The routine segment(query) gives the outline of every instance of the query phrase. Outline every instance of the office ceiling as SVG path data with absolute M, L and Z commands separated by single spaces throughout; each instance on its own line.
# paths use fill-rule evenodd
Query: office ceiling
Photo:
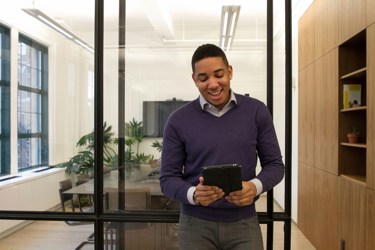
M 165 96 L 177 96 L 171 92 L 176 91 L 176 83 L 188 88 L 187 91 L 196 92 L 191 79 L 190 59 L 195 48 L 204 43 L 213 43 L 219 45 L 221 16 L 222 5 L 241 5 L 238 22 L 231 50 L 227 54 L 230 62 L 234 67 L 234 77 L 240 89 L 247 89 L 257 92 L 265 92 L 265 77 L 266 20 L 267 0 L 253 0 L 126 0 L 126 73 L 132 81 L 141 83 L 140 91 L 145 90 L 153 86 L 159 86 L 158 91 L 165 88 Z M 93 46 L 94 16 L 94 0 L 71 0 L 57 1 L 53 5 L 51 0 L 34 0 L 27 7 L 37 8 L 66 26 Z M 118 21 L 118 0 L 105 0 L 105 47 L 109 50 L 117 47 L 117 43 Z M 282 1 L 274 1 L 275 19 L 283 15 L 284 10 Z M 274 22 L 275 36 L 284 22 Z M 250 80 L 253 75 L 257 75 L 254 80 Z M 259 76 L 259 71 L 265 72 Z

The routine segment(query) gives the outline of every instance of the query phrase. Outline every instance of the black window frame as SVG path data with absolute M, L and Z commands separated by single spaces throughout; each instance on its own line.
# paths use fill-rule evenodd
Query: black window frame
M 10 29 L 0 24 L 0 90 L 0 116 L 1 122 L 0 127 L 0 153 L 1 151 L 0 160 L 0 176 L 7 175 L 10 173 L 10 113 Z
M 36 71 L 40 71 L 40 86 L 35 87 L 31 86 L 31 79 L 27 85 L 21 83 L 19 78 L 20 72 L 18 74 L 18 93 L 17 104 L 18 108 L 17 113 L 17 126 L 18 136 L 17 140 L 18 144 L 18 149 L 20 149 L 20 143 L 27 143 L 27 139 L 40 139 L 40 146 L 36 149 L 41 151 L 36 153 L 41 157 L 36 165 L 27 166 L 23 166 L 21 154 L 26 153 L 19 150 L 18 153 L 18 171 L 24 171 L 43 166 L 48 166 L 49 162 L 48 151 L 49 151 L 48 142 L 48 47 L 45 46 L 22 34 L 19 34 L 19 39 L 18 46 L 28 46 L 33 50 L 35 50 L 41 53 L 40 59 L 38 67 L 34 68 L 34 65 L 22 65 L 22 66 L 31 68 L 29 70 L 35 69 Z M 19 119 L 20 115 L 20 92 L 25 92 L 30 95 L 36 95 L 40 96 L 40 129 L 36 132 L 26 132 L 20 131 L 20 123 Z M 18 49 L 18 69 L 21 69 L 20 54 Z M 32 151 L 35 147 L 31 147 Z
M 43 211 L 0 211 L 0 219 L 21 220 L 51 220 L 55 221 L 74 220 L 80 220 L 93 221 L 95 230 L 95 249 L 102 249 L 104 241 L 103 231 L 105 222 L 144 222 L 177 223 L 179 216 L 179 211 L 175 212 L 165 213 L 164 211 L 156 212 L 146 212 L 142 211 L 136 212 L 129 212 L 122 214 L 112 214 L 104 213 L 103 204 L 103 170 L 102 166 L 103 160 L 103 81 L 104 19 L 104 0 L 95 0 L 95 106 L 94 110 L 95 116 L 95 167 L 94 190 L 95 209 L 94 213 L 87 213 L 76 215 L 73 213 L 66 213 Z M 292 16 L 291 9 L 292 4 L 290 0 L 285 0 L 285 86 L 286 90 L 285 107 L 286 111 L 285 124 L 285 199 L 285 212 L 273 212 L 273 195 L 272 191 L 267 193 L 267 212 L 259 212 L 258 216 L 260 224 L 267 224 L 267 249 L 273 249 L 273 228 L 274 222 L 284 222 L 284 249 L 290 249 L 291 223 L 291 132 L 292 99 L 291 97 L 292 89 L 292 78 L 291 21 Z M 267 105 L 272 108 L 272 99 L 268 99 L 272 96 L 273 90 L 272 68 L 273 62 L 272 55 L 273 39 L 268 41 L 267 50 L 268 55 L 267 68 L 267 92 Z M 120 8 L 120 27 L 119 31 L 120 39 L 119 48 L 125 48 L 125 13 L 126 8 L 125 4 L 126 0 L 119 0 Z M 272 37 L 273 9 L 273 0 L 267 0 L 268 10 L 268 37 Z M 119 125 L 124 121 L 122 112 L 125 106 L 123 91 L 119 91 Z M 119 147 L 123 147 L 124 141 L 120 129 L 119 134 Z M 122 90 L 124 85 L 125 79 L 123 78 L 119 80 L 119 89 Z M 119 61 L 120 70 L 124 68 L 125 58 Z

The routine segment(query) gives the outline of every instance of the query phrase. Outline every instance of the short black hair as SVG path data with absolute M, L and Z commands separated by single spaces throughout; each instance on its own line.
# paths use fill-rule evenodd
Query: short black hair
M 194 71 L 195 73 L 195 63 L 205 58 L 212 57 L 221 57 L 225 65 L 228 67 L 229 65 L 227 58 L 223 50 L 219 47 L 213 44 L 203 44 L 197 48 L 192 57 L 191 64 L 193 73 Z

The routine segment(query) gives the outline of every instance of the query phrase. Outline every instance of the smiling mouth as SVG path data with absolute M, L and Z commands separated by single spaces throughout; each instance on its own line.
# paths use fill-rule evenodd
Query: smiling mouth
M 220 90 L 218 90 L 214 92 L 209 92 L 208 94 L 214 97 L 215 97 L 219 96 L 222 90 L 221 88 Z

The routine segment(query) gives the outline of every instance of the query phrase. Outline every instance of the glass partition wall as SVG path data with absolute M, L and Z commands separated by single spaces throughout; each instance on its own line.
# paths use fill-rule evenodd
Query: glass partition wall
M 284 14 L 288 8 L 273 5 L 273 1 L 184 1 L 124 0 L 102 1 L 98 0 L 70 1 L 25 0 L 10 4 L 0 0 L 4 8 L 0 9 L 0 24 L 9 30 L 10 56 L 10 93 L 12 101 L 10 105 L 11 164 L 0 178 L 0 217 L 0 248 L 9 244 L 19 230 L 39 231 L 46 227 L 59 233 L 62 248 L 65 241 L 75 238 L 76 247 L 84 249 L 101 249 L 105 246 L 117 249 L 178 249 L 177 240 L 179 203 L 166 198 L 160 190 L 159 177 L 163 127 L 169 114 L 178 107 L 199 97 L 199 93 L 191 78 L 191 56 L 198 46 L 207 42 L 222 46 L 234 71 L 231 88 L 236 93 L 249 95 L 266 103 L 274 117 L 280 145 L 285 156 L 288 152 L 286 112 L 287 85 L 286 70 Z M 288 234 L 283 242 L 273 243 L 273 221 L 280 221 L 290 225 L 289 199 L 283 194 L 288 191 L 287 183 L 282 182 L 271 192 L 262 195 L 256 204 L 267 250 L 283 244 L 288 249 Z M 19 45 L 25 40 L 38 49 L 29 49 L 30 60 L 20 66 Z M 31 128 L 30 138 L 17 143 L 20 138 L 20 119 Z M 234 22 L 224 20 L 225 16 L 233 17 Z M 32 84 L 24 86 L 21 80 Z M 30 90 L 30 95 L 20 94 Z M 287 0 L 284 6 L 291 6 Z

